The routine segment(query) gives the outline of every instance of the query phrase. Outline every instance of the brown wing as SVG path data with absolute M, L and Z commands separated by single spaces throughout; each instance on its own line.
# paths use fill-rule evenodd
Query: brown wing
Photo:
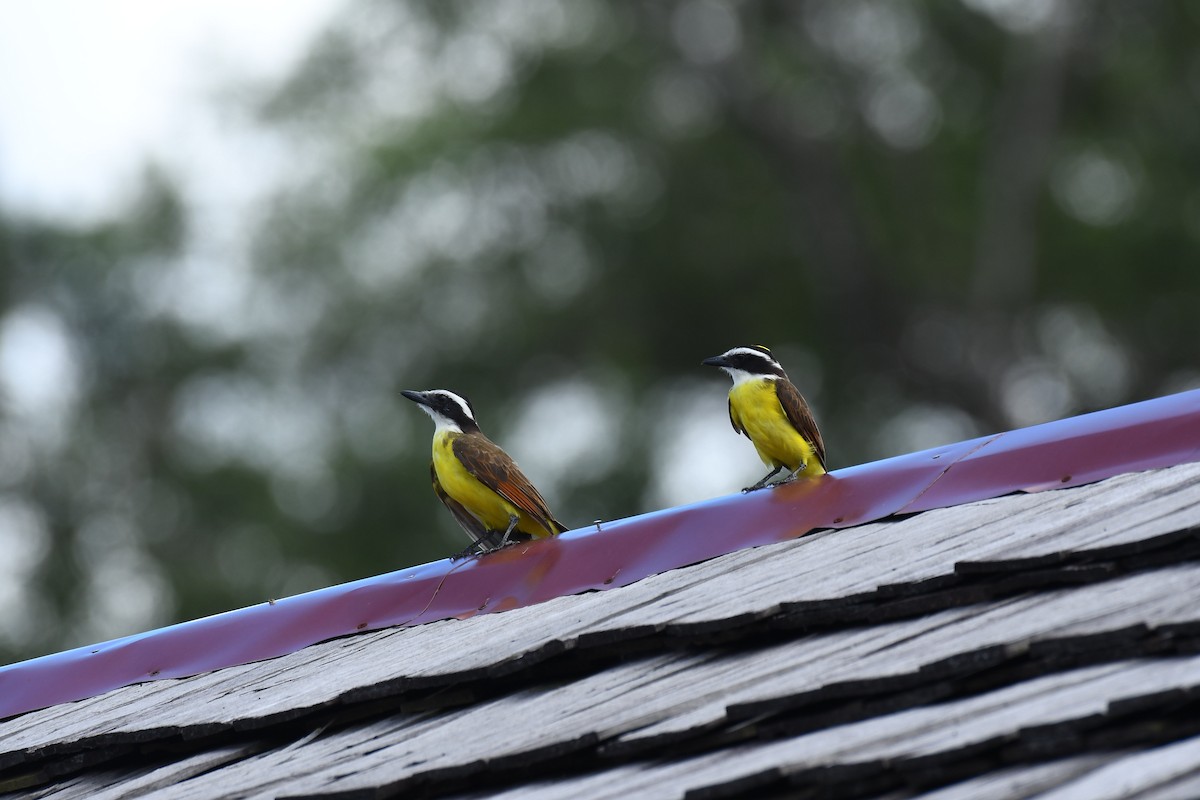
M 482 483 L 518 508 L 553 535 L 566 530 L 566 526 L 554 519 L 545 500 L 506 453 L 482 434 L 475 432 L 456 437 L 452 445 L 454 454 L 467 469 Z
M 776 390 L 779 401 L 788 419 L 801 435 L 812 444 L 818 459 L 824 470 L 826 462 L 825 449 L 822 438 L 809 406 L 801 394 L 790 381 L 780 378 L 777 382 Z
M 439 480 L 433 463 L 431 462 L 430 471 L 433 488 L 439 500 L 443 503 L 466 533 L 476 542 L 483 540 L 489 532 L 483 524 L 463 506 L 448 495 L 443 488 Z

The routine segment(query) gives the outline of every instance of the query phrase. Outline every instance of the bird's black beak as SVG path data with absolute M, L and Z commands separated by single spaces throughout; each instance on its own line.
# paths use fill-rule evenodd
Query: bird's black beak
M 421 405 L 428 405 L 426 394 L 423 392 L 411 390 L 404 390 L 400 393 L 405 397 Z
M 723 356 L 714 356 L 703 360 L 700 364 L 708 366 L 717 367 L 719 368 L 727 366 L 727 362 Z

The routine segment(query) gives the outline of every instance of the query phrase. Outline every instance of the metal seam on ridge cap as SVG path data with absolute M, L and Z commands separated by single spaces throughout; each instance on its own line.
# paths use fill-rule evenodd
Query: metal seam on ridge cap
M 893 513 L 898 514 L 916 503 L 940 481 L 957 465 L 989 445 L 1003 437 L 1006 433 L 997 433 L 980 442 L 977 446 L 958 456 L 942 468 L 941 472 L 908 503 Z

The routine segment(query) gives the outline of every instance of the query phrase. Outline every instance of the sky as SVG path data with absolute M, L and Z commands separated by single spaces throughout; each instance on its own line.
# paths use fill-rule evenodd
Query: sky
M 341 0 L 40 0 L 6 5 L 4 26 L 0 26 L 0 204 L 9 213 L 90 221 L 104 218 L 110 209 L 119 208 L 148 156 L 169 167 L 193 163 L 196 152 L 211 153 L 220 125 L 214 103 L 205 101 L 237 78 L 267 80 L 287 73 L 313 36 L 332 15 Z

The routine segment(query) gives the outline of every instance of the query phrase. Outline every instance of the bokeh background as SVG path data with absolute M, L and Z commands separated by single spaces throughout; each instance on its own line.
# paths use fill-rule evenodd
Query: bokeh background
M 834 468 L 1200 386 L 1200 4 L 1151 0 L 824 0 L 609 3 L 592 0 L 264 0 L 260 3 L 48 0 L 7 16 L 0 38 L 0 663 L 438 559 L 464 543 L 427 484 L 430 420 L 396 394 L 403 388 L 451 387 L 472 397 L 484 429 L 516 457 L 563 520 L 576 526 L 729 493 L 763 472 L 725 417 L 726 378 L 698 362 L 735 344 L 768 343 L 816 408 Z

